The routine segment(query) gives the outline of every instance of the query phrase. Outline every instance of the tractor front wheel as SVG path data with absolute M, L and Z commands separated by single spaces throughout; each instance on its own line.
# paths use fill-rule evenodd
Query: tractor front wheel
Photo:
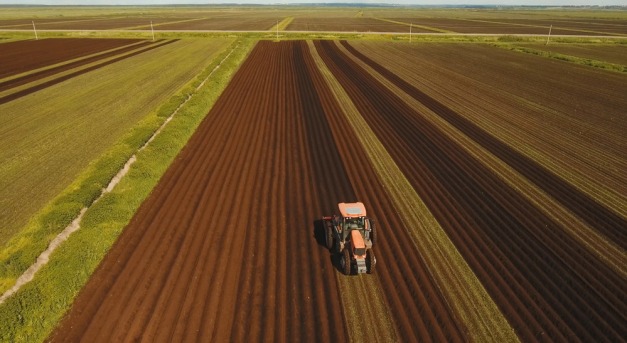
M 340 264 L 342 271 L 345 275 L 350 275 L 351 273 L 351 257 L 348 248 L 345 248 L 341 257 Z

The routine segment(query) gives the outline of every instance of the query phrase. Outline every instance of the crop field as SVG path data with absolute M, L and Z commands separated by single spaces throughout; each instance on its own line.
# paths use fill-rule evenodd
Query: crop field
M 327 341 L 331 340 L 474 341 L 619 341 L 625 336 L 627 305 L 624 298 L 627 209 L 624 148 L 627 123 L 623 115 L 625 76 L 486 46 L 450 44 L 407 44 L 353 41 L 277 42 L 259 41 L 204 121 L 117 241 L 50 339 L 54 341 L 143 339 L 189 341 Z M 334 212 L 337 201 L 363 201 L 381 228 L 382 237 L 375 249 L 379 263 L 373 276 L 343 277 L 324 245 L 319 218 Z M 491 69 L 477 67 L 484 58 L 493 61 Z M 542 69 L 528 78 L 516 78 L 516 74 Z
M 224 47 L 228 40 L 144 41 L 140 40 L 47 39 L 36 41 L 17 41 L 0 44 L 0 51 L 7 51 L 8 63 L 1 63 L 0 72 L 3 77 L 0 81 L 0 144 L 4 147 L 0 151 L 0 160 L 4 161 L 0 167 L 0 220 L 3 224 L 0 240 L 3 246 L 28 220 L 38 210 L 75 179 L 78 172 L 137 123 L 153 111 L 160 103 L 169 98 L 205 65 L 212 54 Z M 120 83 L 132 88 L 119 87 Z M 14 61 L 27 61 L 19 65 Z
M 396 23 L 392 23 L 371 18 L 366 18 L 362 17 L 358 18 L 323 18 L 297 17 L 287 28 L 287 30 L 302 31 L 331 31 L 354 32 L 409 32 L 409 26 Z
M 264 6 L 87 7 L 5 8 L 0 13 L 0 322 L 0 341 L 102 342 L 119 341 L 240 341 L 515 342 L 519 341 L 620 342 L 627 338 L 627 173 L 627 107 L 626 10 L 483 8 L 479 9 Z M 340 258 L 327 249 L 322 216 L 338 213 L 337 202 L 362 201 L 379 229 L 374 251 L 377 261 L 373 274 L 347 276 L 341 272 Z M 46 250 L 71 227 L 77 229 L 50 254 Z M 30 266 L 48 261 L 29 282 Z M 41 35 L 30 40 L 34 21 Z
M 39 30 L 127 30 L 131 29 L 146 30 L 152 27 L 158 31 L 195 30 L 260 31 L 271 29 L 275 24 L 288 18 L 293 18 L 285 31 L 362 32 L 408 32 L 410 23 L 414 25 L 414 33 L 513 34 L 547 35 L 550 27 L 553 35 L 625 36 L 627 32 L 626 16 L 624 11 L 571 11 L 527 10 L 507 11 L 487 9 L 468 9 L 442 10 L 407 8 L 401 9 L 349 8 L 262 7 L 248 7 L 240 6 L 230 7 L 204 6 L 190 7 L 183 6 L 172 8 L 163 7 L 118 9 L 100 8 L 69 8 L 63 16 L 51 10 L 14 13 L 11 9 L 0 15 L 0 29 L 32 30 L 33 20 Z

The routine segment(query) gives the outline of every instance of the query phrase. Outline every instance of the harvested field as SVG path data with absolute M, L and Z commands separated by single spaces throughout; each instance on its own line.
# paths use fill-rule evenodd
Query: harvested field
M 64 62 L 69 60 L 78 58 L 139 42 L 141 40 L 131 39 L 89 39 L 73 38 L 65 39 L 61 38 L 59 39 L 25 40 L 21 41 L 16 41 L 0 44 L 0 80 L 15 75 L 32 70 Z
M 318 18 L 296 17 L 287 28 L 288 31 L 328 31 L 351 32 L 409 32 L 409 27 L 405 25 L 397 24 L 370 18 Z
M 455 33 L 474 33 L 497 34 L 523 34 L 546 35 L 549 33 L 550 24 L 544 25 L 536 23 L 523 24 L 519 22 L 502 22 L 497 20 L 493 21 L 473 19 L 425 18 L 390 18 L 394 21 L 406 22 L 425 27 L 431 27 L 435 29 L 444 30 Z M 554 35 L 587 35 L 592 34 L 582 29 L 566 28 L 554 24 L 550 34 Z M 607 35 L 607 33 L 599 32 L 595 32 L 594 35 Z
M 627 25 L 626 21 L 610 20 L 578 19 L 561 19 L 557 18 L 553 19 L 539 20 L 513 19 L 502 18 L 502 19 L 487 20 L 502 23 L 510 23 L 519 25 L 548 27 L 552 25 L 554 29 L 566 29 L 574 31 L 584 31 L 592 33 L 601 33 L 621 35 L 627 35 Z
M 246 17 L 243 13 L 242 16 L 228 17 L 212 17 L 196 18 L 191 20 L 160 25 L 154 28 L 157 30 L 245 30 L 260 31 L 267 30 L 276 24 L 276 18 L 258 18 L 254 16 L 250 17 Z

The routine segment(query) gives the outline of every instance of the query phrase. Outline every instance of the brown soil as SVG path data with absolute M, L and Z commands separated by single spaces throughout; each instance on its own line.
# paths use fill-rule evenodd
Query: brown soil
M 130 51 L 149 44 L 151 42 L 145 41 L 138 44 L 132 44 L 116 50 L 101 54 L 58 66 L 29 74 L 24 76 L 12 79 L 4 82 L 0 82 L 0 91 L 2 91 L 35 81 L 68 70 L 103 59 Z
M 317 68 L 304 42 L 262 42 L 256 47 L 192 138 L 121 236 L 79 297 L 61 325 L 50 338 L 54 341 L 132 340 L 235 341 L 344 341 L 348 340 L 336 278 L 339 272 L 324 244 L 319 219 L 321 215 L 334 213 L 337 201 L 364 200 L 379 224 L 380 238 L 377 248 L 380 264 L 378 275 L 391 308 L 398 314 L 398 332 L 407 340 L 463 340 L 464 335 L 453 319 L 390 203 Z
M 111 49 L 138 42 L 140 40 L 132 39 L 106 39 L 61 38 L 57 39 L 49 39 L 17 41 L 0 44 L 0 79 L 35 69 L 100 52 Z
M 330 31 L 353 32 L 409 32 L 409 26 L 392 23 L 370 18 L 317 18 L 297 17 L 288 25 L 287 30 L 296 31 Z
M 117 62 L 123 60 L 177 41 L 178 40 L 169 40 L 167 41 L 158 41 L 154 43 L 147 43 L 148 47 L 142 48 L 130 53 L 86 68 L 48 81 L 10 94 L 0 98 L 0 104 L 6 103 L 51 86 L 75 77 Z M 18 84 L 11 85 L 12 81 L 0 83 L 0 89 L 6 84 L 8 84 L 8 89 L 19 86 L 21 84 L 34 81 L 41 78 L 48 76 L 48 74 L 55 74 L 66 70 L 70 70 L 84 64 L 86 64 L 81 61 L 52 69 L 52 73 L 48 73 L 48 70 L 30 75 L 23 78 L 16 79 Z M 117 51 L 111 55 L 121 54 L 122 52 Z M 97 61 L 103 58 L 95 58 Z
M 260 41 L 188 143 L 117 241 L 50 339 L 54 341 L 349 341 L 345 320 L 359 320 L 346 315 L 336 280 L 339 273 L 324 243 L 319 217 L 335 212 L 336 202 L 362 200 L 379 225 L 379 241 L 375 248 L 378 260 L 376 278 L 402 341 L 467 341 L 465 329 L 448 307 L 408 233 L 311 56 L 306 44 L 300 41 L 274 42 Z M 537 164 L 499 141 L 438 99 L 428 95 L 345 43 L 352 56 L 344 54 L 334 41 L 318 41 L 315 48 L 393 158 L 450 237 L 523 341 L 618 341 L 627 336 L 625 322 L 624 279 L 583 248 L 550 217 L 398 97 L 357 64 L 354 59 L 363 60 L 425 106 L 523 174 L 589 223 L 624 247 L 624 220 Z
M 470 156 L 418 112 L 399 101 L 397 97 L 374 80 L 349 58 L 341 53 L 333 42 L 320 42 L 319 46 L 327 53 L 325 60 L 351 96 L 368 122 L 486 287 L 523 341 L 540 340 L 599 340 L 616 341 L 625 336 L 625 302 L 621 295 L 625 280 L 588 252 L 584 250 L 554 222 L 514 189 L 508 186 L 491 171 Z M 627 226 L 627 222 L 531 161 L 501 144 L 437 100 L 427 95 L 344 43 L 357 56 L 424 105 L 535 182 L 542 188 L 588 221 L 590 225 L 613 238 L 618 245 L 625 246 L 624 233 L 620 228 Z

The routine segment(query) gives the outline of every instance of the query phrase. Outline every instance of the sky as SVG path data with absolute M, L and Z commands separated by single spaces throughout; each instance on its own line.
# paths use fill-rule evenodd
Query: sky
M 137 0 L 33 0 L 0 0 L 0 5 L 15 4 L 36 5 L 34 4 L 53 5 L 154 5 L 177 4 L 253 4 L 318 3 L 366 3 L 406 5 L 480 5 L 484 4 L 495 5 L 528 5 L 532 6 L 541 5 L 599 5 L 603 6 L 612 5 L 618 5 L 627 6 L 627 0 L 398 0 L 394 1 L 384 0 L 363 0 L 359 1 L 341 0 L 273 0 L 269 1 L 249 0 Z

